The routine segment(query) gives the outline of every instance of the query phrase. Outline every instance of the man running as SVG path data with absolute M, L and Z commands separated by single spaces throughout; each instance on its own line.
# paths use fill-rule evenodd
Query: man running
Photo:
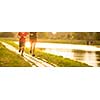
M 23 56 L 25 46 L 26 38 L 28 34 L 28 32 L 18 32 L 19 42 L 19 52 L 21 52 L 21 56 Z
M 31 43 L 30 49 L 30 53 L 33 55 L 31 56 L 35 56 L 35 47 L 37 40 L 37 32 L 30 32 L 29 36 L 30 40 L 30 45 Z

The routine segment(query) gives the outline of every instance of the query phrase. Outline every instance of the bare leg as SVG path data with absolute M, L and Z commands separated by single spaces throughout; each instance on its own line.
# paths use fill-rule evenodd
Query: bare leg
M 21 51 L 21 56 L 23 56 L 24 51 L 24 47 L 25 46 L 21 47 L 22 53 Z
M 36 43 L 34 42 L 32 45 L 32 56 L 35 56 L 35 47 Z
M 31 41 L 30 53 L 32 53 L 32 43 Z
M 21 52 L 21 47 L 19 47 L 19 52 Z
M 21 52 L 21 43 L 19 41 L 19 52 Z

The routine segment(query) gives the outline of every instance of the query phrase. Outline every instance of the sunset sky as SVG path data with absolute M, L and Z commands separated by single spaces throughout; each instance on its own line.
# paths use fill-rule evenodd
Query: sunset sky
M 53 32 L 51 33 L 56 34 L 56 32 Z

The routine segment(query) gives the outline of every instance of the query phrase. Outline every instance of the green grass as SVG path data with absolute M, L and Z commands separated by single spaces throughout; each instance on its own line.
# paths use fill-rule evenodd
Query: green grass
M 3 46 L 0 42 L 0 67 L 31 67 L 31 66 L 28 62 L 24 61 L 24 59 L 20 56 L 16 54 L 13 52 L 12 52 L 5 48 L 5 46 Z
M 57 56 L 52 54 L 46 53 L 38 49 L 36 49 L 35 54 L 36 52 L 36 57 L 42 60 L 44 60 L 49 63 L 56 66 L 62 67 L 66 66 L 64 67 L 89 67 L 89 65 L 87 64 L 76 61 L 71 60 L 67 58 L 63 58 L 62 56 Z M 14 41 L 8 40 L 3 39 L 2 41 L 6 42 L 12 45 L 17 48 L 18 48 L 18 45 L 13 42 Z M 29 53 L 29 49 L 27 48 L 26 47 L 26 52 Z
M 76 61 L 71 60 L 67 58 L 63 58 L 62 56 L 58 56 L 51 54 L 43 52 L 39 51 L 41 50 L 36 50 L 36 57 L 41 59 L 41 60 L 45 59 L 48 63 L 54 64 L 60 67 L 65 67 L 63 66 L 68 67 L 86 67 L 87 66 L 88 68 L 89 64 L 88 66 L 87 64 Z

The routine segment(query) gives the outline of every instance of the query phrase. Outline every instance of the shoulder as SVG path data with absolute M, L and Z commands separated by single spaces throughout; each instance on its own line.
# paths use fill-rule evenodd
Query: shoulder
M 20 35 L 21 32 L 16 33 L 19 35 Z
M 25 32 L 25 35 L 28 35 L 28 32 Z

